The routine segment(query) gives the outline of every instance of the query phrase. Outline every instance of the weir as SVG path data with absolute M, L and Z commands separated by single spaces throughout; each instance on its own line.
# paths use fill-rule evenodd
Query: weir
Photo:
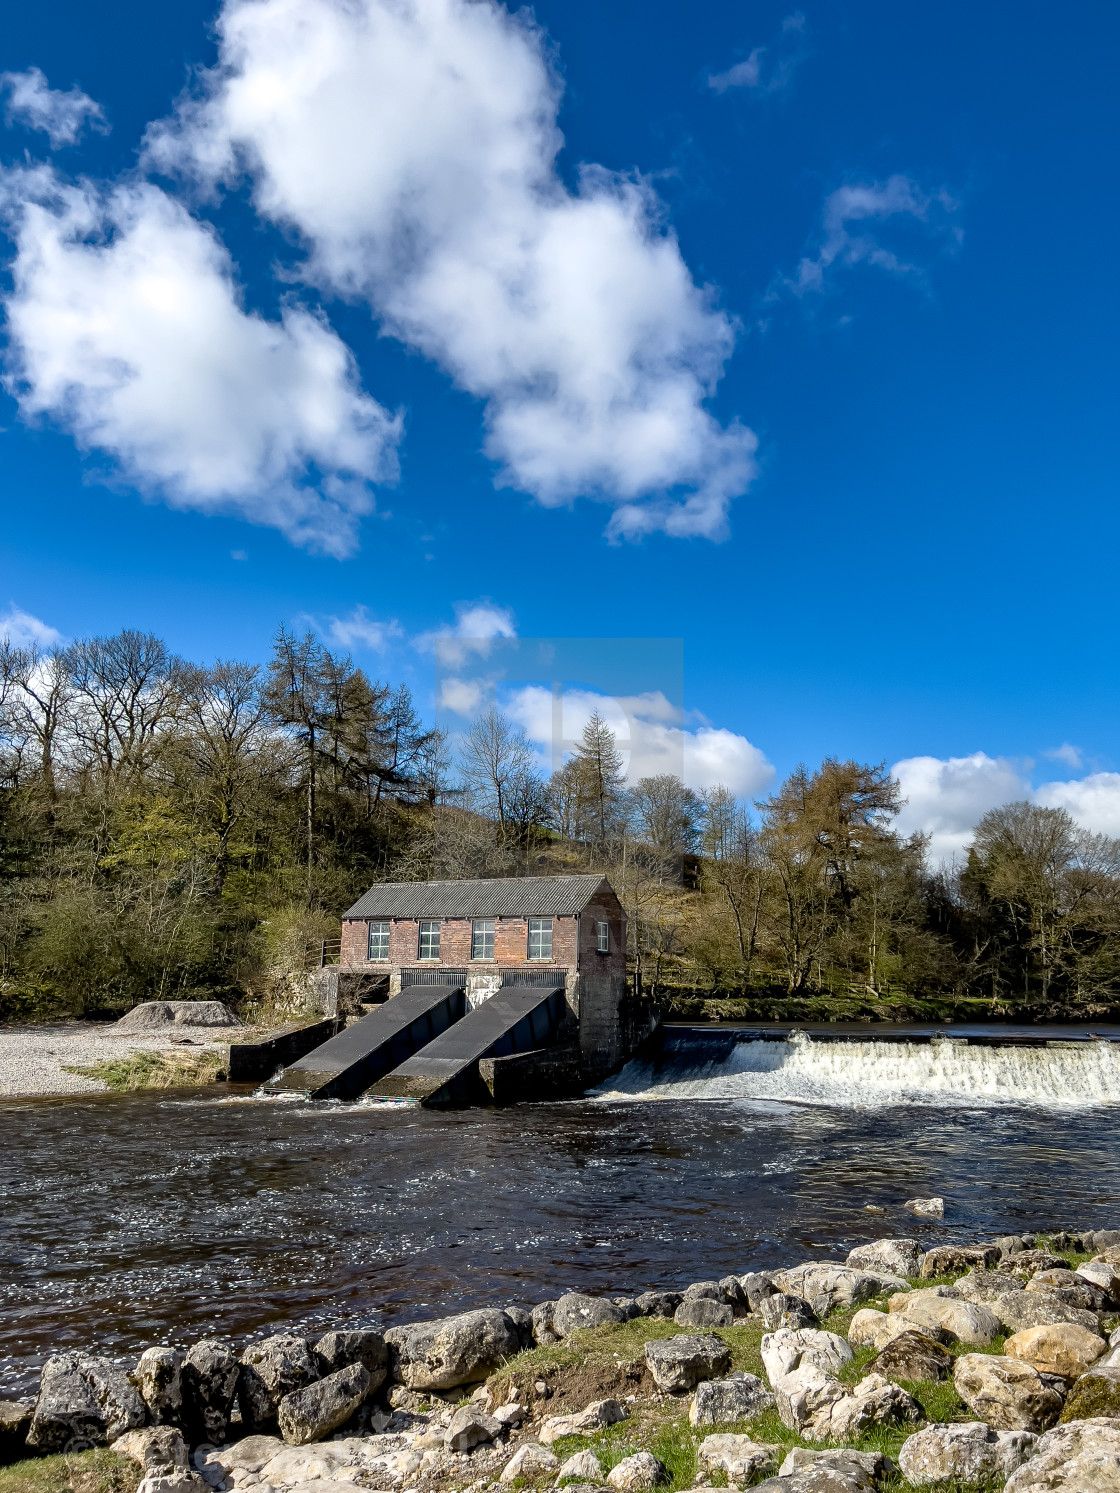
M 766 1100 L 861 1109 L 910 1105 L 949 1107 L 1042 1106 L 1059 1108 L 1120 1105 L 1120 1033 L 1096 1033 L 1088 1029 L 1034 1028 L 1021 1033 L 920 1031 L 912 1032 L 865 1027 L 838 1033 L 797 1031 L 667 1029 L 658 1055 L 632 1061 L 597 1090 L 597 1097 L 651 1100 Z
M 370 1091 L 384 1097 L 413 1097 L 434 1108 L 489 1103 L 492 1097 L 479 1072 L 480 1061 L 543 1048 L 558 1031 L 565 1009 L 563 984 L 547 988 L 517 984 L 504 987 L 374 1085 Z
M 281 1076 L 269 1086 L 270 1090 L 303 1092 L 313 1098 L 353 1099 L 461 1019 L 466 1012 L 466 996 L 463 984 L 434 983 L 411 986 L 286 1068 Z

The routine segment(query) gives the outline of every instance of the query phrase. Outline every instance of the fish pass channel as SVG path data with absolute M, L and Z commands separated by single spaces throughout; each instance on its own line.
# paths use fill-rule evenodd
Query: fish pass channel
M 774 1265 L 814 1253 L 835 1259 L 859 1242 L 886 1235 L 917 1237 L 924 1245 L 1027 1229 L 1120 1227 L 1120 1052 L 1110 1043 L 997 1047 L 939 1041 L 740 1040 L 740 1033 L 669 1033 L 658 1061 L 632 1062 L 595 1095 L 563 1103 L 445 1112 L 406 1103 L 319 1103 L 204 1090 L 3 1101 L 0 1158 L 0 1398 L 28 1391 L 48 1353 L 78 1347 L 132 1360 L 146 1346 L 217 1334 L 237 1341 L 284 1326 L 305 1332 L 415 1320 L 487 1304 L 534 1303 L 573 1288 L 619 1295 Z M 945 1221 L 919 1220 L 901 1209 L 908 1197 L 945 1196 Z

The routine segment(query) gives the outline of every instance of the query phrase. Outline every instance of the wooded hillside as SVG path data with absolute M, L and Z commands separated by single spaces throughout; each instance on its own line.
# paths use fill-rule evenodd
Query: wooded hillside
M 218 996 L 267 1013 L 291 1004 L 324 939 L 337 938 L 339 915 L 373 880 L 538 874 L 601 868 L 628 907 L 633 987 L 683 1013 L 803 1018 L 822 1015 L 1104 1016 L 1120 994 L 1120 842 L 1081 830 L 1063 810 L 1013 803 L 984 816 L 962 867 L 931 868 L 921 837 L 903 839 L 890 827 L 901 800 L 884 766 L 828 759 L 814 772 L 800 766 L 765 802 L 744 805 L 723 787 L 699 795 L 668 774 L 626 785 L 613 734 L 594 716 L 565 766 L 547 777 L 522 731 L 493 708 L 455 745 L 421 720 L 407 689 L 376 681 L 312 637 L 280 630 L 268 667 L 226 661 L 204 668 L 172 656 L 160 639 L 130 631 L 49 651 L 0 646 L 0 1019 L 112 1013 L 145 999 Z

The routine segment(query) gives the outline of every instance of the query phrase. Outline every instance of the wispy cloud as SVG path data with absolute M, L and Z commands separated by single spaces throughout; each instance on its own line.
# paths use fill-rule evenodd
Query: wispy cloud
M 46 133 L 53 149 L 75 144 L 87 126 L 100 133 L 107 133 L 109 129 L 101 106 L 77 87 L 67 91 L 51 89 L 43 72 L 36 66 L 24 72 L 7 72 L 0 74 L 0 92 L 7 94 L 6 118 L 8 122 Z
M 63 633 L 12 603 L 4 614 L 0 615 L 0 636 L 17 646 L 27 646 L 33 644 L 46 648 L 61 644 L 64 640 Z
M 1076 771 L 1083 766 L 1083 753 L 1079 748 L 1069 743 L 1063 743 L 1055 748 L 1043 751 L 1040 755 L 1047 759 L 1061 761 Z
M 707 86 L 719 94 L 735 89 L 745 89 L 764 94 L 776 92 L 787 85 L 804 54 L 793 49 L 794 39 L 805 31 L 805 15 L 799 11 L 786 16 L 781 25 L 778 40 L 771 46 L 754 46 L 746 58 L 723 71 L 708 74 Z
M 793 277 L 780 277 L 779 286 L 771 288 L 771 296 L 783 289 L 799 296 L 823 292 L 828 278 L 839 270 L 863 264 L 897 276 L 923 277 L 924 268 L 906 258 L 882 240 L 881 228 L 896 219 L 917 226 L 930 235 L 945 238 L 955 245 L 961 242 L 962 232 L 950 219 L 961 205 L 944 189 L 926 190 L 908 175 L 896 174 L 883 181 L 855 182 L 839 187 L 826 197 L 822 211 L 822 234 L 815 252 L 802 258 Z
M 331 617 L 325 620 L 326 631 L 333 641 L 348 649 L 357 648 L 382 653 L 391 642 L 403 637 L 403 630 L 396 620 L 383 621 L 370 617 L 365 607 L 360 605 L 343 617 Z

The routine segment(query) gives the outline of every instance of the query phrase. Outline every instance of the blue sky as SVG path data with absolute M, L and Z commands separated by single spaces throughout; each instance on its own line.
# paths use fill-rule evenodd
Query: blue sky
M 989 803 L 1038 789 L 1094 826 L 1120 834 L 1116 630 L 1116 78 L 1120 16 L 1111 4 L 782 5 L 541 4 L 526 18 L 460 0 L 417 0 L 395 32 L 380 1 L 256 0 L 4 7 L 0 70 L 7 70 L 2 209 L 8 232 L 7 392 L 0 401 L 1 597 L 68 637 L 140 625 L 192 656 L 264 656 L 277 623 L 337 619 L 360 661 L 431 696 L 439 655 L 415 642 L 467 615 L 526 637 L 683 637 L 685 731 L 718 730 L 757 749 L 742 790 L 827 753 L 908 764 L 911 820 L 939 832 L 946 852 Z M 136 289 L 155 262 L 172 307 L 138 306 Z

